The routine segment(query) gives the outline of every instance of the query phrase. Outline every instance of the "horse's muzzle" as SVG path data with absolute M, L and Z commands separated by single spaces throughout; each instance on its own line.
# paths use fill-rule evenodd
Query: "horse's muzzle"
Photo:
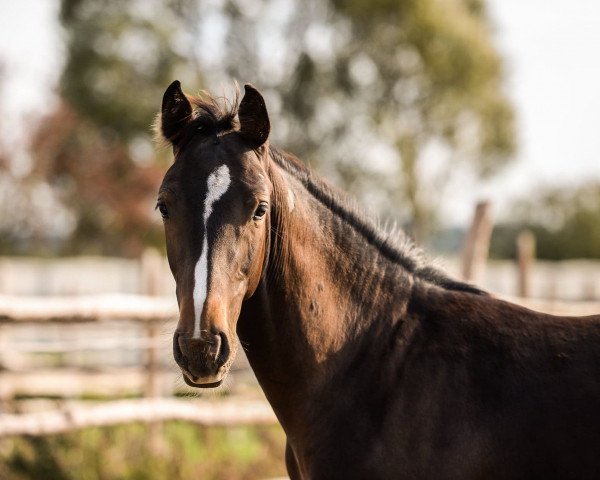
M 231 353 L 228 337 L 224 332 L 218 331 L 214 333 L 205 332 L 197 339 L 180 332 L 175 332 L 173 340 L 173 351 L 175 360 L 182 370 L 184 379 L 188 385 L 195 387 L 206 388 L 218 386 L 226 374 L 228 361 Z

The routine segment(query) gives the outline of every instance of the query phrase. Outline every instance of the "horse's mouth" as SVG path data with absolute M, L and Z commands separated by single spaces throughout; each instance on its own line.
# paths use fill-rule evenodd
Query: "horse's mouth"
M 184 365 L 180 365 L 181 372 L 184 380 L 187 385 L 194 388 L 215 388 L 221 385 L 223 381 L 228 374 L 237 352 L 237 348 L 234 348 L 232 354 L 228 355 L 228 359 L 218 368 L 213 364 L 213 369 L 214 373 L 198 377 L 191 373 L 187 363 Z
M 182 372 L 182 376 L 186 384 L 191 387 L 196 388 L 215 388 L 221 385 L 224 379 L 225 374 L 219 375 L 221 377 L 213 381 L 212 379 L 208 381 L 203 381 L 198 378 L 190 378 L 186 372 Z

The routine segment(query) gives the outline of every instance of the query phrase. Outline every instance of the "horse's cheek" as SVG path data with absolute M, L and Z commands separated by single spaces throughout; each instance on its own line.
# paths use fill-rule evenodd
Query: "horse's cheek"
M 257 241 L 254 245 L 250 245 L 247 253 L 249 264 L 248 277 L 248 285 L 245 299 L 249 298 L 253 294 L 257 287 L 263 272 L 262 271 L 264 265 L 265 249 L 265 245 L 264 241 Z

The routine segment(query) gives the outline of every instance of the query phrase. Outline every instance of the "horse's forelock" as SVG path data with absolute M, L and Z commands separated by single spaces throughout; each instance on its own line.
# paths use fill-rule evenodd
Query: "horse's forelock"
M 202 136 L 217 135 L 223 132 L 239 129 L 239 123 L 237 120 L 239 105 L 240 95 L 239 85 L 235 84 L 235 93 L 232 101 L 226 97 L 216 97 L 205 91 L 201 91 L 198 95 L 186 95 L 187 99 L 193 107 L 193 113 L 192 120 L 183 126 L 181 134 L 182 141 L 182 145 L 198 135 Z M 159 145 L 163 146 L 171 143 L 169 139 L 164 136 L 162 125 L 162 116 L 160 111 L 155 117 L 152 127 L 155 142 Z
M 197 134 L 217 134 L 225 131 L 237 129 L 238 125 L 237 119 L 240 93 L 239 88 L 236 83 L 234 97 L 232 101 L 226 97 L 215 97 L 205 91 L 200 92 L 198 96 L 188 96 L 188 99 L 194 108 L 194 118 L 188 127 L 193 132 Z

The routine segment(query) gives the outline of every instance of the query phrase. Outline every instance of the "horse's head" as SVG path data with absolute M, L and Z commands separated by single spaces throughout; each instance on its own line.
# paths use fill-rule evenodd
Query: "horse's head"
M 181 368 L 185 382 L 194 387 L 212 387 L 220 384 L 234 359 L 236 346 L 236 325 L 243 300 L 252 295 L 259 283 L 267 256 L 270 219 L 269 211 L 272 187 L 267 174 L 269 122 L 263 98 L 252 86 L 247 85 L 236 116 L 235 108 L 225 112 L 214 100 L 187 97 L 181 90 L 179 82 L 173 82 L 165 92 L 157 132 L 173 146 L 175 161 L 164 177 L 159 193 L 157 207 L 163 217 L 169 265 L 175 279 L 179 311 L 179 322 L 174 335 L 174 358 Z

